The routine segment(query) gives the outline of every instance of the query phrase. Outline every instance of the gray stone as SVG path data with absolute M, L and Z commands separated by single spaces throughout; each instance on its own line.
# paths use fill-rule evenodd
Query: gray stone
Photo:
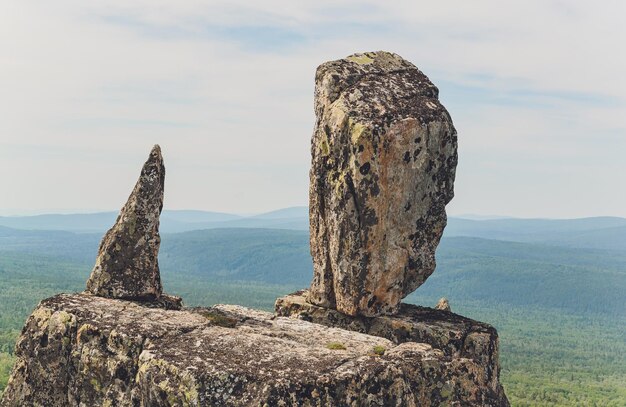
M 105 297 L 155 301 L 161 297 L 162 291 L 158 261 L 158 253 L 160 244 L 159 219 L 163 205 L 165 170 L 160 147 L 155 145 L 142 169 L 140 177 L 114 225 L 106 234 L 101 242 L 95 265 L 87 284 L 86 293 Z
M 438 90 L 421 71 L 398 55 L 386 51 L 353 55 L 344 59 L 321 64 L 316 73 L 315 102 L 316 124 L 312 140 L 312 164 L 310 174 L 310 223 L 314 276 L 310 291 L 309 301 L 314 304 L 336 309 L 346 314 L 371 316 L 395 313 L 402 299 L 422 284 L 435 269 L 435 251 L 446 224 L 445 205 L 452 199 L 457 157 L 457 136 L 449 114 L 438 100 Z
M 452 358 L 469 358 L 484 367 L 489 388 L 494 389 L 497 399 L 506 400 L 504 391 L 499 381 L 500 370 L 499 359 L 499 339 L 496 329 L 485 323 L 477 321 L 446 311 L 402 303 L 397 314 L 372 317 L 358 316 L 350 316 L 335 310 L 310 304 L 307 300 L 307 292 L 303 290 L 277 299 L 275 306 L 276 316 L 295 318 L 331 327 L 344 329 L 384 338 L 398 344 L 410 342 L 427 344 L 443 352 L 445 356 Z
M 490 366 L 479 358 L 450 354 L 427 343 L 408 342 L 398 343 L 379 337 L 321 325 L 294 318 L 275 317 L 269 313 L 236 306 L 219 306 L 178 311 L 143 307 L 139 303 L 82 294 L 61 294 L 43 301 L 28 319 L 16 346 L 16 362 L 0 405 L 4 407 L 41 406 L 53 407 L 80 406 L 340 406 L 509 406 L 506 397 L 501 392 Z

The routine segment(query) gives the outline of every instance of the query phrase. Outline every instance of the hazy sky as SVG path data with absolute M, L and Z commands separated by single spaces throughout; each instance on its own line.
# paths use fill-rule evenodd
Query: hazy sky
M 257 212 L 307 203 L 314 74 L 318 64 L 360 51 L 385 50 L 396 52 L 422 69 L 440 89 L 440 98 L 451 114 L 459 134 L 459 160 L 455 198 L 448 208 L 451 213 L 495 214 L 528 217 L 574 217 L 604 215 L 626 216 L 626 1 L 560 1 L 538 0 L 508 1 L 317 1 L 67 0 L 45 1 L 1 0 L 0 9 L 0 214 L 77 210 L 117 210 L 123 205 L 153 144 L 160 143 L 166 162 L 166 209 L 199 209 L 232 212 Z

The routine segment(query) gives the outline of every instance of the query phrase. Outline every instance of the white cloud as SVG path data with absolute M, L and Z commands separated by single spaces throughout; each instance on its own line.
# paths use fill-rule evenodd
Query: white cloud
M 626 216 L 626 193 L 616 188 L 626 167 L 618 157 L 625 151 L 626 59 L 621 51 L 626 34 L 621 18 L 626 13 L 626 3 L 608 0 L 599 5 L 584 1 L 488 1 L 408 2 L 264 1 L 85 1 L 27 2 L 11 0 L 0 3 L 0 161 L 0 172 L 16 176 L 0 178 L 0 189 L 7 192 L 0 207 L 35 209 L 79 207 L 115 209 L 122 204 L 152 143 L 162 143 L 168 167 L 168 207 L 251 212 L 307 203 L 309 143 L 313 123 L 312 96 L 314 69 L 319 63 L 358 51 L 384 49 L 395 51 L 420 66 L 441 88 L 441 98 L 450 110 L 460 134 L 461 162 L 453 211 L 508 214 L 522 216 L 579 216 L 609 213 Z M 550 198 L 520 205 L 519 190 Z M 579 197 L 586 190 L 596 194 L 591 203 Z

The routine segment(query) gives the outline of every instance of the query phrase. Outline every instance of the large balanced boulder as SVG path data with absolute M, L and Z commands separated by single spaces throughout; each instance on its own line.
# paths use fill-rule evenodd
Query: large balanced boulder
M 97 256 L 95 266 L 87 283 L 87 293 L 105 297 L 144 300 L 155 300 L 161 297 L 162 287 L 158 262 L 158 254 L 160 245 L 159 220 L 163 205 L 165 170 L 160 147 L 155 145 L 142 169 L 140 176 L 131 194 L 113 226 L 102 239 Z
M 438 90 L 421 71 L 398 55 L 386 51 L 352 55 L 344 59 L 321 64 L 316 73 L 315 102 L 316 124 L 312 140 L 312 164 L 310 172 L 310 222 L 314 277 L 309 293 L 308 302 L 341 311 L 346 314 L 371 316 L 396 313 L 401 299 L 422 285 L 435 269 L 435 251 L 446 224 L 445 205 L 452 199 L 457 157 L 457 135 L 450 116 L 438 99 Z

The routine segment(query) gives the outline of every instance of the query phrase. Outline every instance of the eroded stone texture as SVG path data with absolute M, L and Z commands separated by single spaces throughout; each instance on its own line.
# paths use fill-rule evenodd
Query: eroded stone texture
M 94 269 L 87 283 L 86 292 L 103 297 L 145 300 L 155 300 L 160 298 L 162 291 L 158 261 L 158 253 L 160 244 L 159 219 L 163 205 L 165 170 L 160 147 L 155 145 L 142 169 L 139 179 L 119 215 L 115 224 L 106 234 L 101 242 Z
M 444 297 L 442 297 L 435 306 L 435 309 L 440 310 L 447 311 L 451 311 L 451 308 L 448 300 Z
M 295 318 L 331 327 L 340 328 L 388 339 L 396 344 L 411 342 L 427 344 L 443 352 L 447 357 L 471 359 L 484 368 L 489 387 L 497 393 L 497 398 L 507 400 L 499 380 L 499 343 L 497 331 L 491 326 L 450 312 L 402 303 L 397 314 L 373 317 L 357 316 L 350 316 L 335 310 L 310 304 L 307 300 L 308 293 L 304 290 L 276 299 L 275 310 L 277 316 Z
M 0 405 L 4 407 L 39 405 L 46 406 L 316 406 L 508 406 L 506 399 L 495 385 L 488 365 L 475 358 L 454 355 L 425 343 L 405 342 L 400 344 L 383 338 L 312 323 L 295 318 L 275 317 L 271 314 L 236 306 L 221 306 L 174 311 L 146 307 L 134 302 L 78 294 L 56 296 L 43 301 L 28 319 L 16 347 L 16 363 Z
M 314 265 L 314 277 L 310 291 L 309 301 L 315 304 L 336 309 L 346 314 L 370 316 L 395 313 L 401 300 L 424 282 L 435 268 L 435 251 L 446 223 L 445 205 L 452 199 L 457 155 L 457 137 L 450 116 L 438 99 L 438 89 L 411 63 L 392 53 L 377 52 L 356 55 L 323 64 L 317 69 L 315 95 L 316 125 L 312 140 L 312 164 L 310 174 L 310 213 L 311 249 Z

